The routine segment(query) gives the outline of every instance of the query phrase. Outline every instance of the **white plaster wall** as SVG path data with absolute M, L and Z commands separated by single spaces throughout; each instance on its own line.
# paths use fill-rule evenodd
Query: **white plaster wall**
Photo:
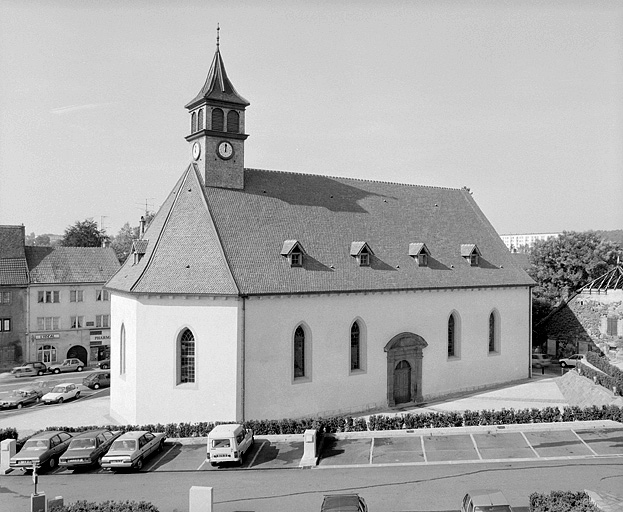
M 220 421 L 235 421 L 238 391 L 238 301 L 234 299 L 161 296 L 121 297 L 114 293 L 112 298 L 113 324 L 111 337 L 112 359 L 111 413 L 117 418 L 133 423 Z M 176 346 L 179 334 L 188 327 L 195 336 L 196 383 L 178 384 Z M 127 363 L 125 378 L 119 374 L 119 335 L 122 321 L 126 326 Z
M 422 336 L 427 342 L 422 363 L 422 392 L 425 399 L 462 390 L 468 390 L 529 377 L 530 293 L 528 288 L 491 288 L 478 290 L 426 291 L 402 293 L 335 295 L 270 298 L 252 298 L 247 301 L 245 323 L 245 419 L 281 418 L 364 410 L 371 407 L 387 405 L 387 361 L 384 347 L 397 333 L 410 332 Z M 304 382 L 293 382 L 292 343 L 294 330 L 302 321 L 311 340 L 311 376 Z M 363 322 L 366 340 L 365 371 L 350 374 L 350 328 L 355 318 Z M 459 357 L 448 359 L 447 354 L 447 320 L 452 311 L 458 313 L 460 320 Z M 501 349 L 496 355 L 488 353 L 488 335 L 489 315 L 494 308 L 498 310 L 500 321 Z

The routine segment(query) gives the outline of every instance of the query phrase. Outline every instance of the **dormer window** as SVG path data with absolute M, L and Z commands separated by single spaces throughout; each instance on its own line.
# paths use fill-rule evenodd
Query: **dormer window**
M 303 267 L 303 262 L 304 250 L 301 244 L 296 240 L 286 240 L 282 246 L 281 255 L 288 258 L 288 261 L 291 267 Z
M 476 267 L 474 266 L 479 266 L 481 254 L 478 248 L 475 244 L 461 244 L 461 256 L 468 260 L 471 266 Z
M 131 251 L 133 258 L 133 264 L 135 265 L 139 263 L 145 254 L 148 243 L 148 240 L 144 239 L 133 240 Z
M 409 246 L 409 255 L 418 261 L 418 266 L 423 267 L 428 267 L 430 252 L 424 243 L 410 243 Z
M 371 257 L 374 253 L 366 242 L 352 242 L 351 247 L 350 255 L 356 258 L 359 266 L 370 266 Z

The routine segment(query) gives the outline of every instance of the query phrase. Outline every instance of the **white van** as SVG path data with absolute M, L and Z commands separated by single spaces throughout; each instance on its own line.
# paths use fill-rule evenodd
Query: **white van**
M 236 462 L 241 466 L 244 456 L 254 444 L 253 430 L 245 428 L 239 424 L 222 424 L 217 426 L 208 434 L 207 459 L 213 467 L 224 462 Z

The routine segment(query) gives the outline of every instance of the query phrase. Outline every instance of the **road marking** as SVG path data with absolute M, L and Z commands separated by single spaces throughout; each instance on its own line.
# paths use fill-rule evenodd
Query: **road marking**
M 197 469 L 197 471 L 201 470 L 205 463 L 206 464 L 208 461 L 207 457 L 206 459 L 204 459 L 202 463 Z
M 166 454 L 172 449 L 172 445 L 171 447 L 165 450 L 163 450 L 163 452 L 161 455 L 161 456 L 154 460 L 150 467 L 152 467 L 154 466 L 163 459 Z
M 251 461 L 248 465 L 248 467 L 252 467 L 254 464 L 258 456 L 264 445 L 265 444 L 268 442 L 263 440 L 260 446 L 255 455 Z
M 425 464 L 426 463 L 428 463 L 425 447 L 424 438 L 424 436 L 420 436 L 421 444 L 422 451 Z
M 540 456 L 528 440 L 524 432 L 522 431 L 520 432 L 524 439 L 527 444 L 536 456 L 537 458 L 541 458 Z
M 469 433 L 471 434 L 469 434 L 479 459 L 481 460 L 483 459 L 480 453 L 475 440 L 473 434 Z
M 588 449 L 592 454 L 596 456 L 598 455 L 575 431 L 576 430 L 571 429 L 571 431 Z
M 373 437 L 372 436 L 371 440 L 369 456 L 369 464 L 372 464 L 373 462 L 373 453 L 375 441 L 375 438 Z

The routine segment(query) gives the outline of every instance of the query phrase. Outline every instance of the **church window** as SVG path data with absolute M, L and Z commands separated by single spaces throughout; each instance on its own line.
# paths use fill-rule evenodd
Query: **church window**
M 239 133 L 239 113 L 234 110 L 230 110 L 227 115 L 227 132 L 235 133 Z
M 454 314 L 451 314 L 448 320 L 448 357 L 453 357 L 456 355 L 455 350 L 456 349 L 455 342 L 456 341 L 455 336 L 456 335 L 455 326 L 456 323 Z
M 222 109 L 214 108 L 212 112 L 211 130 L 223 132 L 224 130 L 224 114 Z
M 302 326 L 298 326 L 294 334 L 294 379 L 305 377 L 306 376 L 305 365 L 305 332 Z
M 354 322 L 352 325 L 351 330 L 350 359 L 351 361 L 350 367 L 351 371 L 361 369 L 361 335 L 360 328 L 358 322 Z
M 500 328 L 500 324 L 498 315 L 496 311 L 492 311 L 489 317 L 488 340 L 488 349 L 489 353 L 497 352 L 501 351 L 499 346 L 500 342 L 499 337 Z
M 185 329 L 180 336 L 179 349 L 179 374 L 178 383 L 195 383 L 195 341 L 193 333 L 189 329 Z
M 617 336 L 618 334 L 618 318 L 616 317 L 608 317 L 607 320 L 607 330 L 606 334 L 612 336 Z
M 120 334 L 120 374 L 123 375 L 126 373 L 126 333 L 124 324 L 122 324 Z
M 197 127 L 196 114 L 194 111 L 191 115 L 191 133 L 195 133 L 197 131 Z
M 204 126 L 204 113 L 203 109 L 200 109 L 197 114 L 198 117 L 196 118 L 198 119 L 197 124 L 197 131 L 203 130 Z

